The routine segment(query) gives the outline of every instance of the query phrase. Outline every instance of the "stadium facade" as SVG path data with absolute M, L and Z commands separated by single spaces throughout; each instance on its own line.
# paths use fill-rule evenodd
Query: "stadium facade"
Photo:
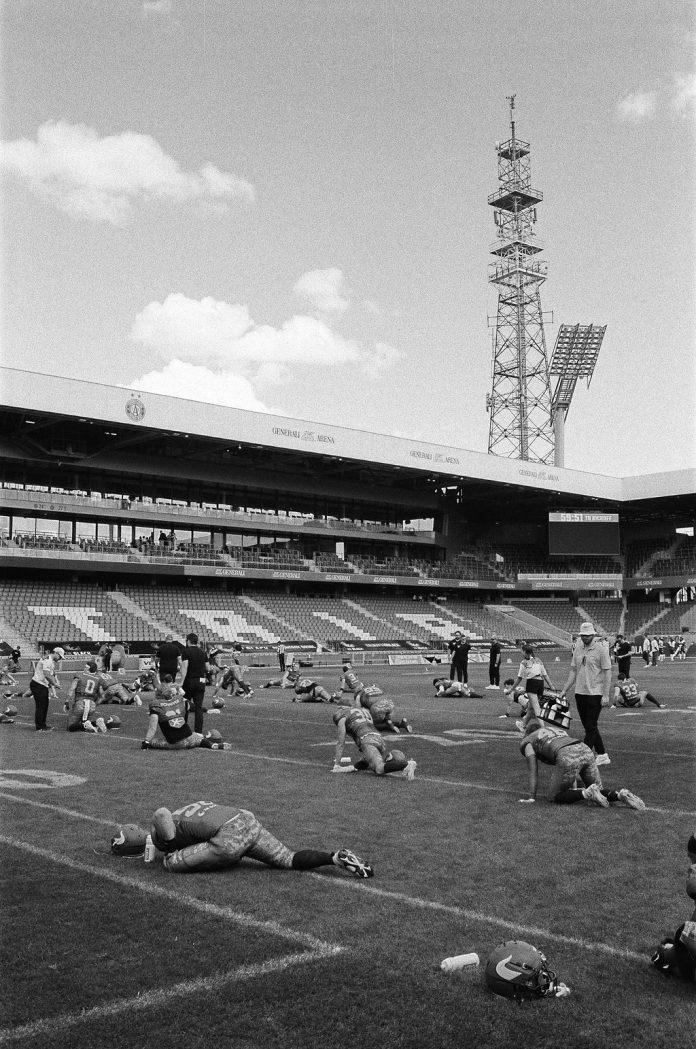
M 690 596 L 696 577 L 687 559 L 675 573 L 654 574 L 655 554 L 669 554 L 696 517 L 696 470 L 628 477 L 570 470 L 332 425 L 219 406 L 93 382 L 1 368 L 2 408 L 0 415 L 0 492 L 3 533 L 0 561 L 5 579 L 34 577 L 96 582 L 120 579 L 237 588 L 264 585 L 307 592 L 463 595 L 491 604 L 526 595 L 642 598 L 670 602 L 679 594 Z M 620 548 L 577 548 L 575 556 L 549 554 L 549 517 L 571 521 L 616 520 Z M 647 556 L 630 559 L 633 547 Z

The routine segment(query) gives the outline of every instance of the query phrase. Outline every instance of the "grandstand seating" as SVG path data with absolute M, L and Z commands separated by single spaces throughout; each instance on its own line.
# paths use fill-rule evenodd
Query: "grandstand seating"
M 580 598 L 580 606 L 599 633 L 614 635 L 620 631 L 623 606 L 621 599 L 594 599 Z
M 669 557 L 657 557 L 653 562 L 651 570 L 655 575 L 669 576 L 696 573 L 696 538 L 690 537 L 682 537 L 676 548 Z
M 659 615 L 663 608 L 661 604 L 657 602 L 642 602 L 631 605 L 630 603 L 628 606 L 624 624 L 624 634 L 628 637 L 632 637 L 637 634 L 642 632 L 643 628 Z
M 626 576 L 633 577 L 640 571 L 645 572 L 652 572 L 652 560 L 659 552 L 665 552 L 668 544 L 664 536 L 631 542 L 627 545 L 624 556 Z

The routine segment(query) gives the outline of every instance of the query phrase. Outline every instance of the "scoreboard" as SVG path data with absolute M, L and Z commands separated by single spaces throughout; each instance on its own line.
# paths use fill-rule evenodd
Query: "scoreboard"
M 619 515 L 606 513 L 570 513 L 549 513 L 549 555 L 620 555 Z

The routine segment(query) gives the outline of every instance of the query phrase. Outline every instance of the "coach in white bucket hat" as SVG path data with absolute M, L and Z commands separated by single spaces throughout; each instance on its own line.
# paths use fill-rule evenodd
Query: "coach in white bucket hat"
M 597 765 L 610 765 L 610 758 L 606 752 L 598 726 L 599 716 L 602 708 L 610 704 L 611 660 L 608 646 L 606 642 L 597 638 L 594 626 L 591 622 L 583 622 L 580 628 L 579 637 L 574 646 L 568 678 L 560 694 L 560 699 L 565 699 L 567 691 L 575 684 L 575 699 L 580 719 L 585 731 L 584 743 L 595 752 Z

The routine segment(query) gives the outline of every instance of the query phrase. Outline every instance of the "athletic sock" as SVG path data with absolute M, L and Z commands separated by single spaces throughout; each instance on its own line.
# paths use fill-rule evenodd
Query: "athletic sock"
M 307 870 L 332 865 L 334 861 L 334 854 L 328 852 L 310 849 L 304 849 L 294 853 L 292 861 L 292 869 Z

